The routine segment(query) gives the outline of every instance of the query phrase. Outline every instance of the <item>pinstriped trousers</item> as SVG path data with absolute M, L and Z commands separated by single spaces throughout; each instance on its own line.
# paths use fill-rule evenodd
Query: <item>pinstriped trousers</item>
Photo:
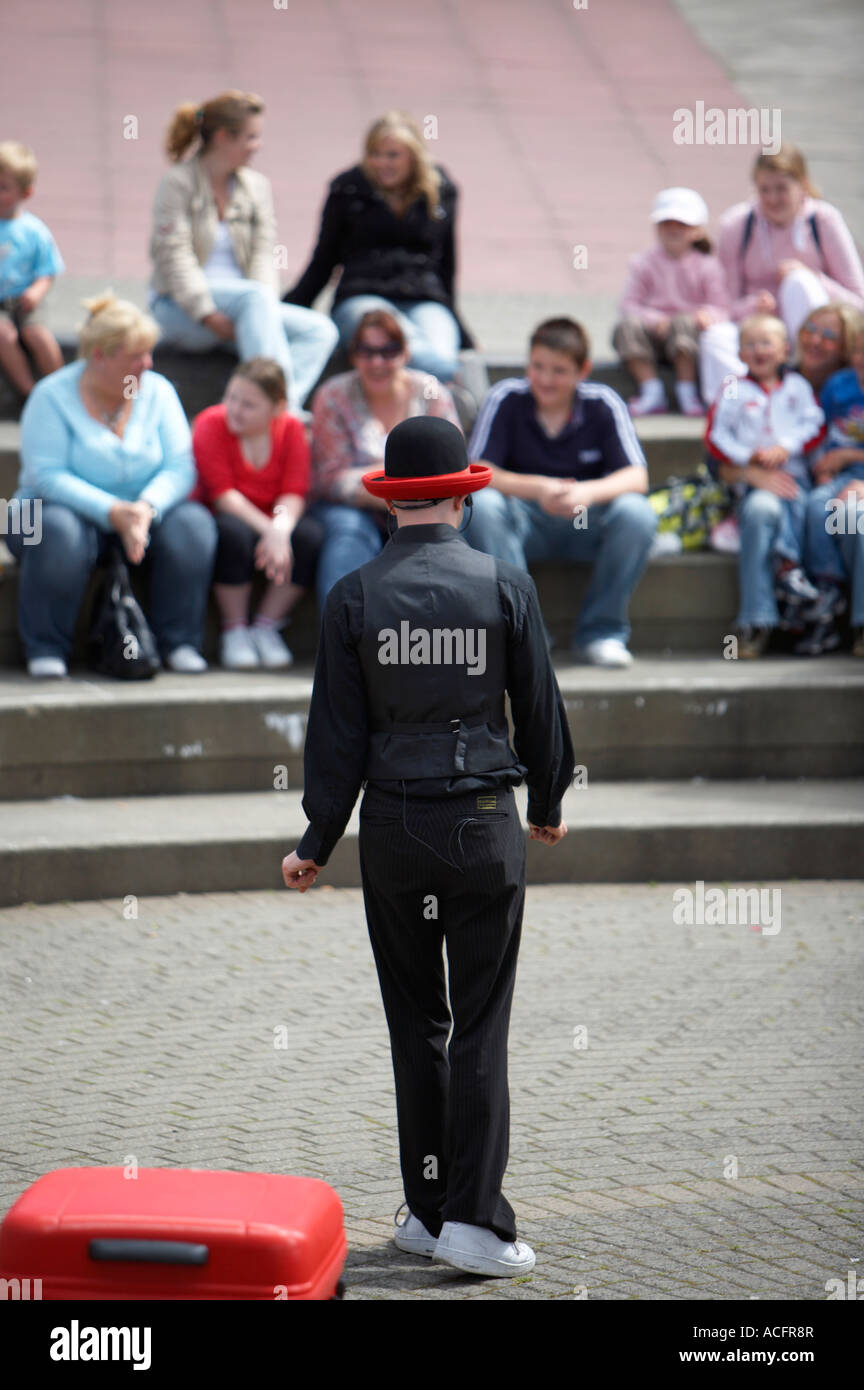
M 446 1220 L 488 1227 L 507 1242 L 517 1239 L 514 1212 L 501 1190 L 509 1153 L 508 1032 L 524 906 L 526 841 L 511 787 L 421 800 L 368 787 L 360 806 L 359 851 L 366 916 L 391 1041 L 403 1186 L 409 1208 L 435 1237 Z

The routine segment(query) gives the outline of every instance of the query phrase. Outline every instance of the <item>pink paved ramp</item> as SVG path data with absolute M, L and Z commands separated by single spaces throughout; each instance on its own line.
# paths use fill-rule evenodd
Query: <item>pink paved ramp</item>
M 33 145 L 41 162 L 38 189 L 30 206 L 52 226 L 71 273 L 146 279 L 151 199 L 164 164 L 160 145 L 170 112 L 183 99 L 202 100 L 231 85 L 259 92 L 267 103 L 265 142 L 256 164 L 273 179 L 290 283 L 310 250 L 327 178 L 358 158 L 362 130 L 391 105 L 438 118 L 435 154 L 462 188 L 461 286 L 476 293 L 618 294 L 628 255 L 650 239 L 647 215 L 653 193 L 666 184 L 697 186 L 707 199 L 713 217 L 746 194 L 753 149 L 739 146 L 679 146 L 673 142 L 673 113 L 678 107 L 748 105 L 667 0 L 591 0 L 585 10 L 563 0 L 413 0 L 289 0 L 286 10 L 264 0 L 114 0 L 3 0 L 4 54 L 0 132 Z M 573 246 L 587 247 L 588 269 L 573 269 Z M 137 117 L 138 139 L 124 139 L 124 118 Z

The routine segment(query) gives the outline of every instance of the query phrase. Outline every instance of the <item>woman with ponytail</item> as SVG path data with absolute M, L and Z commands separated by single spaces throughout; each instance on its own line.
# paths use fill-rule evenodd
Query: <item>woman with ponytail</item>
M 276 256 L 276 228 L 270 180 L 247 166 L 261 144 L 263 102 L 254 94 L 231 90 L 197 107 L 188 103 L 176 109 L 166 136 L 166 153 L 174 166 L 163 178 L 156 195 L 151 252 L 154 267 L 150 308 L 162 331 L 162 341 L 192 352 L 207 351 L 221 344 L 235 348 L 242 362 L 261 355 L 276 360 L 285 374 L 291 409 L 298 412 L 318 379 L 336 343 L 336 332 L 329 318 L 310 309 L 280 303 Z

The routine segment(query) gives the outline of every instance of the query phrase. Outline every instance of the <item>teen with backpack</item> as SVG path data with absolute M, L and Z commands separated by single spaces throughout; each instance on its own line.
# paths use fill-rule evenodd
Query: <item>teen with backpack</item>
M 718 256 L 726 272 L 733 323 L 718 323 L 703 331 L 700 342 L 700 375 L 706 400 L 714 400 L 727 376 L 743 376 L 746 369 L 737 352 L 738 324 L 753 312 L 775 314 L 784 321 L 791 343 L 812 310 L 835 299 L 864 310 L 864 269 L 857 249 L 840 210 L 821 199 L 810 181 L 804 156 L 797 148 L 783 144 L 776 154 L 758 155 L 753 168 L 756 200 L 741 203 L 728 210 L 721 220 L 718 238 Z

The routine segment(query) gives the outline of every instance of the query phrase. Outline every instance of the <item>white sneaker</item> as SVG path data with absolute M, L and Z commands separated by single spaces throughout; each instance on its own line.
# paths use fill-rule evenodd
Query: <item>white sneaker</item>
M 220 665 L 225 668 L 237 670 L 258 668 L 260 664 L 258 650 L 251 637 L 249 627 L 241 626 L 223 631 L 220 638 Z
M 486 1228 L 458 1222 L 445 1222 L 434 1252 L 434 1260 L 468 1272 L 504 1277 L 512 1277 L 529 1273 L 535 1267 L 535 1255 L 531 1247 L 522 1241 L 508 1242 L 500 1239 L 493 1231 Z
M 27 664 L 28 674 L 35 679 L 67 677 L 68 673 L 66 663 L 62 658 L 54 656 L 43 656 L 30 659 Z
M 659 556 L 675 554 L 680 554 L 683 548 L 680 534 L 673 532 L 656 532 L 648 556 L 649 562 Z
M 408 1215 L 404 1221 L 400 1223 L 394 1219 L 395 1227 L 394 1242 L 399 1249 L 409 1253 L 432 1257 L 436 1251 L 437 1239 L 431 1235 L 420 1220 L 409 1210 Z
M 268 669 L 276 669 L 290 666 L 293 662 L 293 655 L 276 628 L 254 626 L 248 631 L 251 641 L 258 655 L 261 665 Z
M 202 673 L 208 669 L 208 664 L 196 649 L 187 643 L 176 648 L 165 657 L 165 665 L 171 670 L 177 673 L 190 674 Z
M 741 544 L 739 523 L 736 518 L 730 516 L 717 523 L 711 530 L 709 534 L 709 545 L 711 549 L 723 553 L 740 553 Z
M 615 638 L 604 638 L 590 642 L 583 646 L 577 646 L 573 648 L 573 654 L 575 658 L 589 664 L 607 667 L 628 667 L 632 665 L 633 657 L 623 642 Z

